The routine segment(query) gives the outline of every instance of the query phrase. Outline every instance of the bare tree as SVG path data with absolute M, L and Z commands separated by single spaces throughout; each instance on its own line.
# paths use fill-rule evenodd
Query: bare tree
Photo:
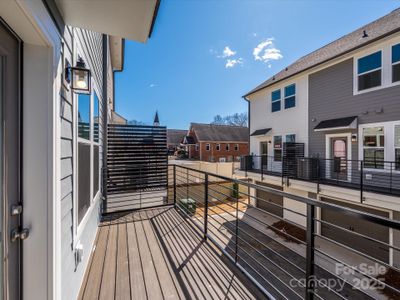
M 224 117 L 220 116 L 222 115 L 217 115 L 215 116 L 213 121 L 212 124 L 223 125 L 230 125 L 246 127 L 248 122 L 248 120 L 247 113 L 236 113 L 232 115 L 228 115 Z

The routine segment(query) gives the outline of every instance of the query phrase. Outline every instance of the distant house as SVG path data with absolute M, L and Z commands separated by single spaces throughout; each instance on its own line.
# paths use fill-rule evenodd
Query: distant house
M 170 153 L 174 153 L 181 144 L 182 144 L 185 137 L 187 133 L 187 130 L 173 129 L 168 129 L 167 132 L 167 142 L 168 152 Z
M 211 162 L 221 162 L 237 160 L 240 156 L 247 155 L 249 151 L 249 132 L 247 127 L 208 124 L 192 123 L 183 143 L 186 145 L 189 158 L 194 159 Z

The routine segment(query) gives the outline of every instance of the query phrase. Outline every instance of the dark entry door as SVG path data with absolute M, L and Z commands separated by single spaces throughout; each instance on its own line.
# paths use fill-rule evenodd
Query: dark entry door
M 347 169 L 348 164 L 347 159 L 347 137 L 341 137 L 339 138 L 331 138 L 331 159 L 332 157 L 331 164 L 331 173 L 332 171 L 331 177 L 334 179 L 347 180 L 348 168 Z
M 261 165 L 264 170 L 267 170 L 268 160 L 268 142 L 260 142 L 260 149 L 261 161 Z
M 20 298 L 20 276 L 21 278 L 20 249 L 21 237 L 25 239 L 26 235 L 20 230 L 22 207 L 20 201 L 20 68 L 21 42 L 12 32 L 0 18 L 0 116 L 1 120 L 0 125 L 0 179 L 1 183 L 0 193 L 1 197 L 0 214 L 0 229 L 1 233 L 0 250 L 0 254 L 2 258 L 2 263 L 0 263 L 0 294 L 3 299 L 12 300 Z

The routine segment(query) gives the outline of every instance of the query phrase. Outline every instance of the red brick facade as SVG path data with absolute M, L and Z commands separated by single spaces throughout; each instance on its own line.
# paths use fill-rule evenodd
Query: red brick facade
M 249 147 L 248 143 L 231 141 L 233 142 L 202 141 L 198 141 L 195 132 L 190 131 L 188 135 L 193 137 L 197 145 L 188 145 L 188 154 L 190 159 L 193 159 L 210 162 L 218 162 L 223 161 L 230 162 L 236 160 L 238 160 L 240 156 L 248 155 L 249 151 Z

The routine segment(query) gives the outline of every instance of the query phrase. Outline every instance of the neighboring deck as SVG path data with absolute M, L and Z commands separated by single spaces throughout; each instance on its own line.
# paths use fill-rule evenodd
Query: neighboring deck
M 198 230 L 188 223 L 173 207 L 143 210 L 127 213 L 114 214 L 100 224 L 94 248 L 80 292 L 79 299 L 200 299 L 260 299 L 264 298 L 251 282 L 244 277 L 211 243 L 204 242 Z

